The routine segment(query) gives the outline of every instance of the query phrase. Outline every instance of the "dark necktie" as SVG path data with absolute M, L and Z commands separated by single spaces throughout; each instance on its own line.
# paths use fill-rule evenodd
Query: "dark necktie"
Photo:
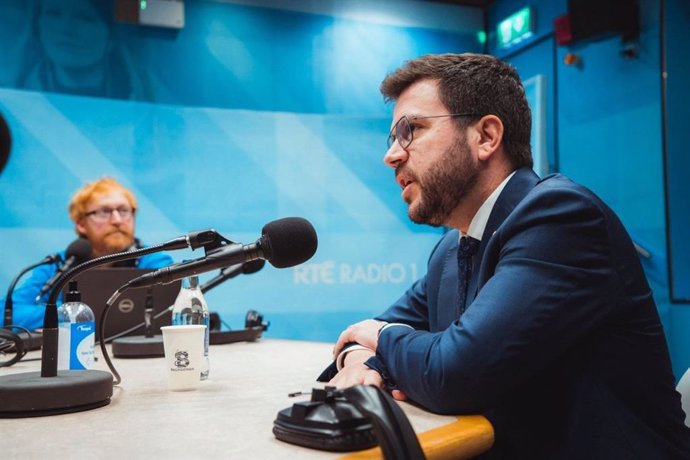
M 467 236 L 465 236 L 460 239 L 458 250 L 458 314 L 464 312 L 469 280 L 471 276 L 472 264 L 472 259 L 479 249 L 480 241 L 474 238 Z

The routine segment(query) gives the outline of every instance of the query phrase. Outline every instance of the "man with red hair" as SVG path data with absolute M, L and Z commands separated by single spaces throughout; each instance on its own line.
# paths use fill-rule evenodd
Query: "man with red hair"
M 87 184 L 75 193 L 69 204 L 69 215 L 74 224 L 77 237 L 87 239 L 91 246 L 91 259 L 142 247 L 141 243 L 134 237 L 137 202 L 133 193 L 114 179 L 106 177 Z M 39 328 L 43 322 L 44 311 L 43 304 L 47 299 L 48 293 L 37 299 L 42 287 L 54 276 L 58 268 L 55 264 L 41 266 L 33 270 L 31 277 L 13 293 L 13 307 L 12 324 L 32 330 Z M 159 268 L 172 263 L 172 257 L 163 253 L 155 253 L 119 263 L 116 265 L 143 268 Z M 65 250 L 59 254 L 65 260 Z M 4 305 L 6 299 L 2 298 L 0 305 Z

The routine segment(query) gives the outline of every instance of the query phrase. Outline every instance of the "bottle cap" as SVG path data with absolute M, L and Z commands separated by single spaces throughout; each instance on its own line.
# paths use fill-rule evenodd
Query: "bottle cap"
M 78 284 L 76 280 L 74 280 L 69 282 L 68 287 L 68 291 L 65 297 L 66 302 L 81 302 L 81 294 L 78 288 Z
M 197 275 L 193 275 L 189 277 L 189 284 L 191 288 L 195 288 L 198 287 L 199 280 Z

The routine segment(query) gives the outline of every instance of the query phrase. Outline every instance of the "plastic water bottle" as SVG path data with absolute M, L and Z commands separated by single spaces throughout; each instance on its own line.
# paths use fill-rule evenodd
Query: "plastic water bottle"
M 201 372 L 200 379 L 205 381 L 209 375 L 209 359 L 208 355 L 210 335 L 210 317 L 207 303 L 199 287 L 197 276 L 190 276 L 188 280 L 183 280 L 181 288 L 173 306 L 172 317 L 172 325 L 206 325 L 204 340 L 204 365 Z
M 65 297 L 65 301 L 58 309 L 58 369 L 82 370 L 92 368 L 94 361 L 95 329 L 95 317 L 90 307 L 81 301 L 81 295 L 78 290 L 76 281 L 70 281 L 68 291 Z

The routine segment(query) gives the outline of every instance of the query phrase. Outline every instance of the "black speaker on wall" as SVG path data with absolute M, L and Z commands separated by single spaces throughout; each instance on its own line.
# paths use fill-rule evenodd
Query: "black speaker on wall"
M 176 29 L 182 29 L 185 24 L 185 7 L 184 0 L 115 0 L 115 17 L 116 21 L 133 24 L 161 27 Z
M 573 41 L 596 39 L 616 35 L 620 35 L 623 41 L 638 39 L 640 31 L 640 13 L 639 0 L 568 0 L 568 13 L 571 33 Z
M 5 166 L 8 160 L 11 149 L 11 137 L 9 127 L 7 123 L 0 112 L 0 174 Z

